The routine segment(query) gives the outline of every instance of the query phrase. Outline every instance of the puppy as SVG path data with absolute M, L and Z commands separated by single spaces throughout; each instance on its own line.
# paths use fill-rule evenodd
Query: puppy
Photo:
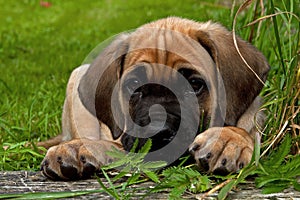
M 175 17 L 169 17 L 142 26 L 131 33 L 119 35 L 106 47 L 102 51 L 92 64 L 78 67 L 72 73 L 67 86 L 67 92 L 62 115 L 62 134 L 54 138 L 38 144 L 49 149 L 41 165 L 41 169 L 44 175 L 52 179 L 72 180 L 90 177 L 104 165 L 112 161 L 106 153 L 113 147 L 125 151 L 129 151 L 138 139 L 138 150 L 150 137 L 152 141 L 152 147 L 146 160 L 165 160 L 170 164 L 188 150 L 193 156 L 197 164 L 206 171 L 218 174 L 225 174 L 237 171 L 250 162 L 254 146 L 254 136 L 256 132 L 254 117 L 261 126 L 264 120 L 264 115 L 259 110 L 261 103 L 259 95 L 263 85 L 257 78 L 254 73 L 265 82 L 269 70 L 269 66 L 264 56 L 254 47 L 250 44 L 237 37 L 237 44 L 241 53 L 252 70 L 245 65 L 234 46 L 233 34 L 219 24 L 210 22 L 202 23 Z

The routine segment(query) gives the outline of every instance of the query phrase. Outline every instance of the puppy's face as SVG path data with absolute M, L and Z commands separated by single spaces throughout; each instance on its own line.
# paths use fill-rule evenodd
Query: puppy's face
M 207 68 L 215 68 L 214 63 L 208 52 L 198 43 L 195 42 L 197 46 L 195 50 L 195 44 L 191 45 L 186 44 L 182 46 L 175 46 L 171 43 L 177 39 L 177 43 L 184 39 L 179 34 L 176 39 L 177 33 L 172 35 L 165 34 L 160 31 L 160 37 L 152 37 L 144 32 L 140 35 L 134 35 L 134 41 L 130 42 L 129 50 L 124 59 L 123 72 L 121 75 L 120 98 L 122 113 L 129 113 L 125 118 L 125 126 L 124 130 L 125 134 L 122 136 L 121 141 L 125 150 L 130 150 L 136 138 L 139 138 L 139 144 L 138 148 L 142 146 L 148 138 L 152 139 L 152 151 L 158 150 L 165 146 L 175 138 L 180 125 L 184 128 L 186 136 L 185 139 L 192 141 L 195 135 L 198 130 L 200 117 L 202 117 L 204 124 L 207 125 L 209 121 L 208 117 L 210 113 L 210 106 L 209 84 L 207 78 L 207 73 L 202 73 Z M 141 48 L 140 44 L 134 42 L 143 40 L 143 44 L 158 43 L 164 44 L 155 48 Z M 192 103 L 181 103 L 193 96 L 198 100 Z M 202 59 L 199 59 L 199 51 L 203 53 Z

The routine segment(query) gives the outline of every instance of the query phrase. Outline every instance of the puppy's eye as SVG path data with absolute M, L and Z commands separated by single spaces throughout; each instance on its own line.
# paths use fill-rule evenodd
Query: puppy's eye
M 125 88 L 128 90 L 129 94 L 133 94 L 135 91 L 140 85 L 140 81 L 136 78 L 131 78 L 127 80 L 126 80 L 124 84 Z
M 205 81 L 203 79 L 199 78 L 190 78 L 189 81 L 190 84 L 193 89 L 193 92 L 197 95 L 201 92 L 205 85 Z M 191 90 L 190 92 L 192 92 Z

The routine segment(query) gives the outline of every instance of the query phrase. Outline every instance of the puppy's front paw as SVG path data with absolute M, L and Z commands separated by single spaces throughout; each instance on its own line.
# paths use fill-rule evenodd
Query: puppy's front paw
M 111 160 L 106 154 L 105 152 L 111 150 L 112 145 L 113 146 L 117 147 L 117 145 L 113 143 L 106 141 L 101 140 L 97 141 L 90 140 L 86 139 L 75 139 L 52 147 L 48 150 L 46 155 L 41 165 L 41 170 L 44 175 L 51 179 L 56 180 L 72 180 L 88 178 L 94 174 L 95 172 L 99 171 L 101 166 L 109 163 Z
M 240 128 L 234 127 L 213 127 L 200 134 L 195 138 L 194 142 L 190 145 L 189 150 L 194 157 L 198 165 L 205 170 L 212 173 L 216 174 L 225 175 L 232 172 L 235 172 L 242 168 L 250 162 L 252 155 L 254 146 L 254 142 L 250 135 L 244 130 Z

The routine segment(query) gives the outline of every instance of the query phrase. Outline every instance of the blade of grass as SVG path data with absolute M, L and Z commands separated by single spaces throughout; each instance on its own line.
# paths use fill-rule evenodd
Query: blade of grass
M 115 187 L 111 181 L 111 180 L 108 176 L 106 172 L 101 167 L 101 170 L 103 174 L 108 182 L 110 186 L 110 188 L 106 187 L 103 183 L 99 177 L 98 180 L 98 181 L 102 188 L 109 194 L 116 199 L 120 199 L 120 196 L 119 196 L 117 191 Z
M 284 64 L 284 60 L 282 56 L 282 52 L 280 39 L 279 34 L 277 22 L 276 15 L 274 15 L 273 17 L 272 15 L 274 28 L 275 39 L 276 37 L 277 46 L 280 58 L 280 63 L 281 61 L 282 69 L 285 76 L 286 74 L 285 66 Z M 273 0 L 270 0 L 271 10 L 272 14 L 275 14 L 275 10 Z
M 19 199 L 34 199 L 32 200 L 41 199 L 51 199 L 64 198 L 80 196 L 89 194 L 98 193 L 102 193 L 105 191 L 103 190 L 91 190 L 87 191 L 77 191 L 59 192 L 37 192 L 33 193 L 17 194 L 0 194 L 0 199 L 12 199 L 10 198 Z

